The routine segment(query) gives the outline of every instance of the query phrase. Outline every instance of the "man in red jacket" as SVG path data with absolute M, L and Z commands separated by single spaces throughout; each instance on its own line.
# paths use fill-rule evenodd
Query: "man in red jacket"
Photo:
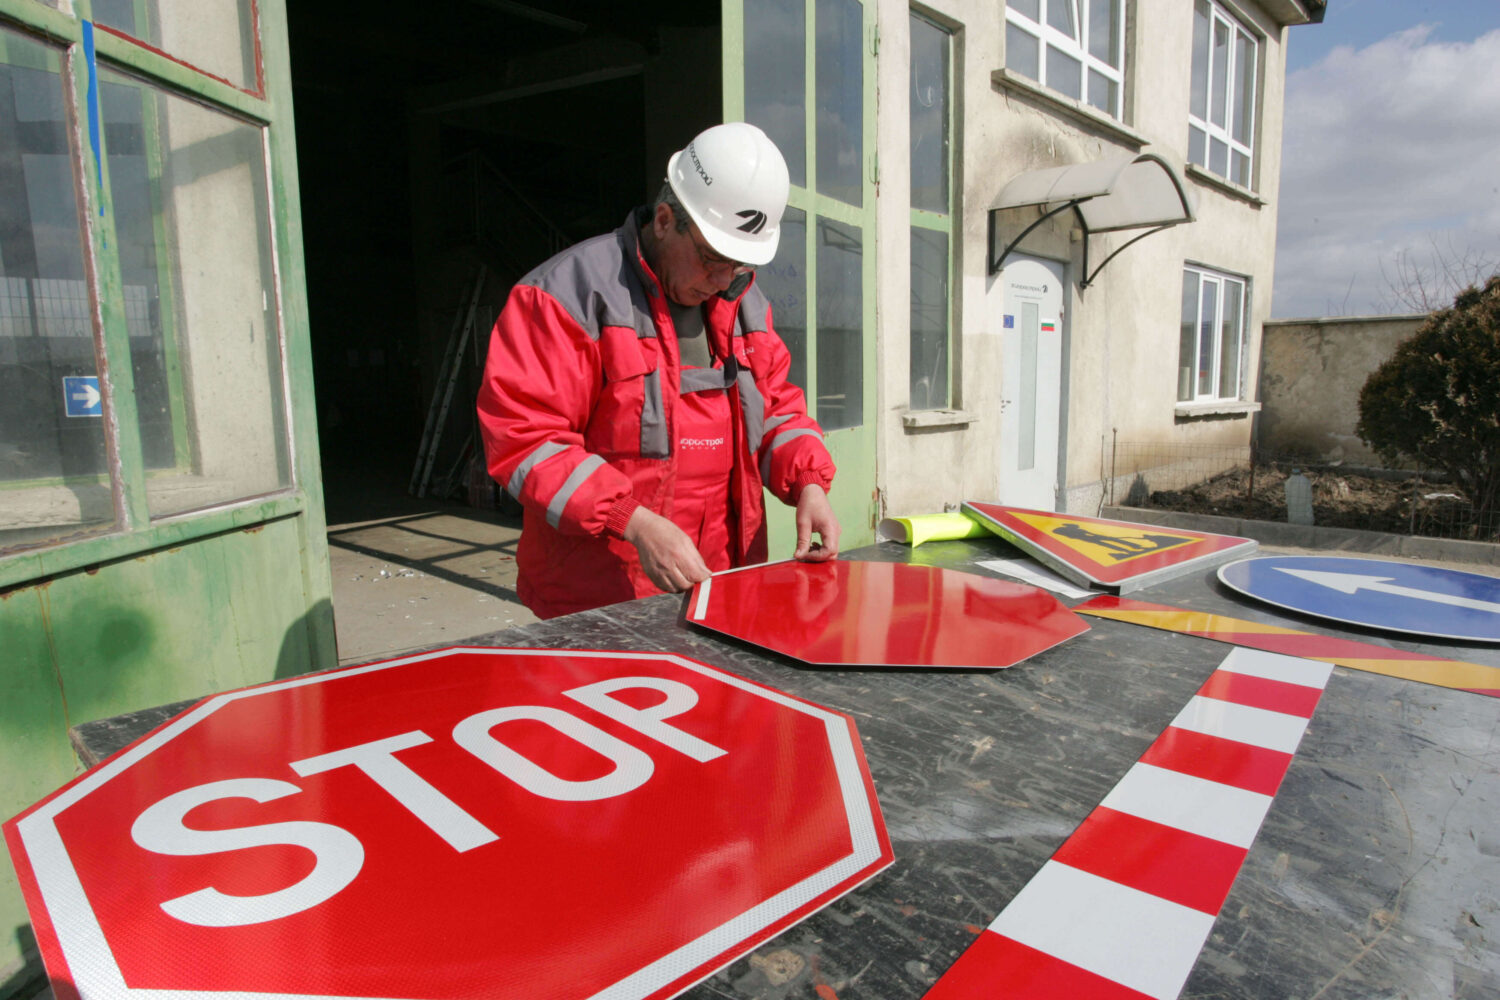
M 787 168 L 779 151 L 760 129 L 742 122 L 710 127 L 669 160 L 667 183 L 653 206 L 636 209 L 620 228 L 572 247 L 536 268 L 515 286 L 493 332 L 477 407 L 491 475 L 524 505 L 524 521 L 518 556 L 520 598 L 544 619 L 654 593 L 685 590 L 718 571 L 767 559 L 763 488 L 796 509 L 796 559 L 820 561 L 836 557 L 840 528 L 826 496 L 836 470 L 799 389 L 787 381 L 790 354 L 773 329 L 770 302 L 755 286 L 753 268 L 774 258 L 789 187 Z

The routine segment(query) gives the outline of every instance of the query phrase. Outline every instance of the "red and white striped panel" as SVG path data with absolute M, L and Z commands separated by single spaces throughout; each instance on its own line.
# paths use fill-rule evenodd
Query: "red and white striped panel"
M 925 1000 L 1072 1000 L 1079 998 L 1176 1000 L 1276 793 L 1331 672 L 1331 664 L 1240 648 L 1234 650 L 1133 767 L 927 994 Z

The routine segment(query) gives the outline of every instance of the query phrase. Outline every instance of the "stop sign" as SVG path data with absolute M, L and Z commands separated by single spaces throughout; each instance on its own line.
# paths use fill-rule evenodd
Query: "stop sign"
M 890 865 L 892 855 L 852 719 L 686 658 L 652 654 L 469 648 L 443 651 L 259 686 L 208 698 L 6 824 L 5 831 L 54 988 L 62 996 L 113 998 L 185 991 L 305 997 L 668 998 Z

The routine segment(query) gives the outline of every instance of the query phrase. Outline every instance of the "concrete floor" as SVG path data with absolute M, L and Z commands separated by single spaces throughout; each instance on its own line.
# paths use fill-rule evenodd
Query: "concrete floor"
M 538 620 L 515 597 L 515 547 L 520 531 L 520 515 L 473 508 L 456 501 L 414 498 L 406 493 L 409 470 L 326 471 L 325 486 L 334 611 L 340 665 L 390 658 L 416 648 L 460 642 L 469 637 Z

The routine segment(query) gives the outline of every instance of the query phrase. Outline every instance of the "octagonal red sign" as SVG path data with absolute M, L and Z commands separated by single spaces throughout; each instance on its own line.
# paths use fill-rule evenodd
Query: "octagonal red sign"
M 819 563 L 787 561 L 722 572 L 695 586 L 688 603 L 687 621 L 813 664 L 835 666 L 909 667 L 988 669 L 1007 667 L 1089 630 L 1086 622 L 1040 588 L 937 567 L 888 563 L 836 560 Z
M 444 651 L 273 683 L 208 698 L 4 825 L 53 986 L 61 997 L 117 998 L 209 993 L 279 997 L 492 998 L 661 998 L 676 994 L 891 864 L 892 854 L 852 719 L 686 658 L 651 654 L 470 648 Z

